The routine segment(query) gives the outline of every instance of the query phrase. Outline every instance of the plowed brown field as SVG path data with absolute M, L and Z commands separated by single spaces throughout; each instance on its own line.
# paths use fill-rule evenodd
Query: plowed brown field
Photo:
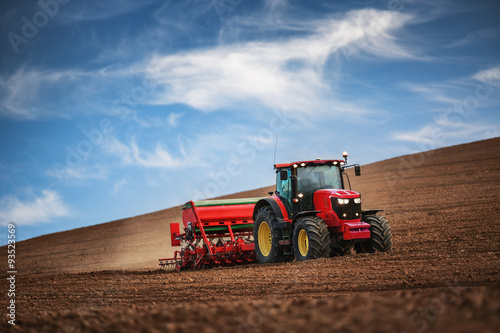
M 171 255 L 168 224 L 181 220 L 179 207 L 109 223 L 38 237 L 17 244 L 16 326 L 9 325 L 4 314 L 0 326 L 1 331 L 59 332 L 333 332 L 500 332 L 500 137 L 387 160 L 363 166 L 361 177 L 351 176 L 352 188 L 362 194 L 364 208 L 382 208 L 392 227 L 394 239 L 393 253 L 361 254 L 302 262 L 267 265 L 251 265 L 198 271 L 166 272 L 157 270 L 157 259 Z M 272 187 L 226 196 L 231 198 L 265 196 Z M 6 314 L 8 285 L 5 273 L 2 279 L 2 312 Z M 3 272 L 7 271 L 5 258 L 0 265 Z M 7 254 L 5 246 L 0 251 Z

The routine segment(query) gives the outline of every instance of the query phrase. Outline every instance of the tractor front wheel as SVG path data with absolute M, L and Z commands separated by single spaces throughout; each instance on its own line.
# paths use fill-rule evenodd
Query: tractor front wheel
M 370 229 L 371 237 L 369 241 L 356 244 L 355 248 L 357 253 L 391 252 L 392 248 L 392 237 L 391 228 L 386 218 L 382 216 L 374 215 L 367 215 L 362 217 L 362 221 L 370 224 Z
M 330 256 L 342 256 L 351 255 L 354 244 L 346 244 L 334 248 L 332 247 L 330 251 Z
M 330 234 L 326 225 L 321 218 L 313 216 L 307 216 L 298 219 L 295 224 L 293 235 L 293 243 L 295 256 L 299 262 L 301 261 L 323 257 L 329 257 L 331 238 Z

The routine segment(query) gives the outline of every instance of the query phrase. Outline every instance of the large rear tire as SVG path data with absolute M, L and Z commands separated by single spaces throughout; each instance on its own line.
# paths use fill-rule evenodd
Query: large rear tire
M 295 224 L 293 235 L 294 254 L 298 261 L 302 261 L 312 259 L 316 259 L 322 257 L 329 257 L 331 238 L 330 234 L 326 225 L 321 218 L 313 216 L 307 216 L 298 219 Z
M 362 221 L 370 224 L 371 237 L 369 241 L 361 243 L 357 243 L 355 248 L 357 253 L 391 252 L 392 248 L 392 237 L 391 228 L 387 220 L 384 216 L 374 215 L 367 215 L 362 217 Z
M 283 253 L 283 248 L 279 246 L 279 241 L 281 237 L 280 232 L 276 227 L 277 220 L 275 214 L 270 206 L 266 206 L 259 209 L 254 224 L 254 233 L 253 231 L 254 238 L 255 250 L 259 263 L 274 263 L 286 261 L 286 258 Z

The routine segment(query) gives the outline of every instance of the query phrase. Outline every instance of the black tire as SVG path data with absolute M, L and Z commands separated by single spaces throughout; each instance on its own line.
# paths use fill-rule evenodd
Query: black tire
M 256 219 L 254 222 L 254 229 L 253 233 L 254 237 L 255 251 L 257 255 L 257 258 L 260 263 L 274 263 L 286 261 L 286 257 L 284 256 L 282 247 L 279 246 L 279 241 L 281 237 L 280 231 L 276 229 L 276 225 L 277 221 L 275 214 L 270 206 L 267 206 L 260 208 L 257 214 Z M 259 230 L 264 222 L 267 224 L 270 230 L 271 236 L 271 242 L 270 247 L 267 252 L 263 244 L 259 244 Z
M 370 224 L 370 228 L 371 236 L 370 240 L 366 242 L 356 244 L 356 252 L 359 253 L 389 252 L 392 250 L 392 237 L 391 228 L 387 220 L 384 216 L 374 215 L 368 215 L 362 217 L 362 221 Z
M 302 261 L 311 259 L 315 259 L 323 257 L 329 257 L 331 242 L 331 237 L 327 227 L 323 220 L 321 218 L 314 216 L 307 216 L 298 219 L 295 224 L 293 235 L 293 244 L 295 257 L 298 261 Z M 308 245 L 300 246 L 301 231 L 305 231 L 305 235 L 307 236 L 307 241 Z
M 353 245 L 350 245 L 348 244 L 346 245 L 334 248 L 331 248 L 330 255 L 331 256 L 342 256 L 351 255 L 352 253 Z

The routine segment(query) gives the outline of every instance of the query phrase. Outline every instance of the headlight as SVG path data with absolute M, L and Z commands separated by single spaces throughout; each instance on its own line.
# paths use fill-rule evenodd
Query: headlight
M 355 204 L 360 204 L 361 202 L 361 198 L 355 198 L 354 201 Z
M 339 204 L 347 204 L 349 203 L 349 199 L 343 199 L 339 198 L 337 199 Z

